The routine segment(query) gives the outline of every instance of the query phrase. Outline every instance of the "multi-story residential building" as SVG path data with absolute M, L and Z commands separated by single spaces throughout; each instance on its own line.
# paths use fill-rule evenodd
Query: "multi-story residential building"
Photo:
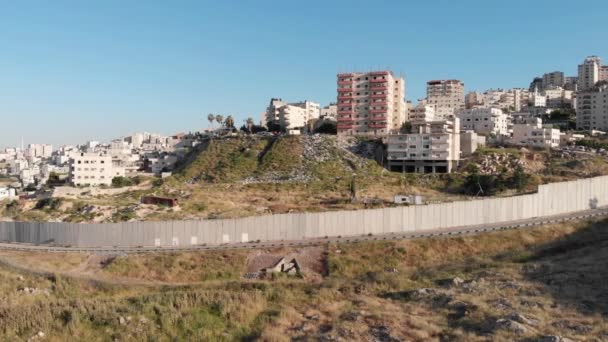
M 464 83 L 458 80 L 435 80 L 427 82 L 427 103 L 435 107 L 435 117 L 438 119 L 445 119 L 455 114 L 455 112 L 465 107 Z
M 410 110 L 408 116 L 408 120 L 414 125 L 421 122 L 430 122 L 435 120 L 435 111 L 434 106 L 429 105 L 422 102 L 415 107 Z
M 461 128 L 463 131 L 470 130 L 482 135 L 508 135 L 509 117 L 501 109 L 495 108 L 474 108 L 472 109 L 465 109 L 456 113 L 456 117 L 460 118 Z
M 433 173 L 449 173 L 457 166 L 460 159 L 460 130 L 458 118 L 452 118 L 448 120 L 417 122 L 412 125 L 412 133 L 408 134 L 402 134 L 388 135 L 387 159 L 388 167 L 391 171 L 402 172 Z
M 342 73 L 337 75 L 338 91 L 337 101 L 338 111 L 338 134 L 351 135 L 386 135 L 391 132 L 399 130 L 402 124 L 406 120 L 405 81 L 403 77 L 397 77 L 390 71 L 373 71 L 367 72 Z
M 44 144 L 29 144 L 25 152 L 26 152 L 25 155 L 30 158 L 50 158 L 52 155 L 53 150 L 52 145 Z
M 545 90 L 554 87 L 563 87 L 565 83 L 565 80 L 564 73 L 560 71 L 556 71 L 552 72 L 543 74 L 542 90 Z
M 293 103 L 285 103 L 279 98 L 273 98 L 267 108 L 265 117 L 267 126 L 277 125 L 286 131 L 306 128 L 310 121 L 319 117 L 320 113 L 320 104 L 309 101 L 305 101 Z
M 327 119 L 337 119 L 337 112 L 338 108 L 336 103 L 330 103 L 330 104 L 321 108 L 320 117 L 320 118 Z
M 123 168 L 114 166 L 112 160 L 112 156 L 99 153 L 80 153 L 72 155 L 70 162 L 69 182 L 76 186 L 88 186 L 111 185 L 113 177 L 125 176 L 125 169 Z
M 600 72 L 602 69 L 602 62 L 600 57 L 596 56 L 590 56 L 585 59 L 583 63 L 578 66 L 578 91 L 585 91 L 593 88 L 598 81 L 602 80 L 600 76 Z
M 577 76 L 566 76 L 565 79 L 564 89 L 571 91 L 575 91 L 577 90 L 578 78 Z
M 555 129 L 551 127 L 543 127 L 541 118 L 526 118 L 525 122 L 518 122 L 512 125 L 512 135 L 510 139 L 511 143 L 519 145 L 548 148 L 555 148 L 559 146 L 561 137 L 559 129 Z
M 545 103 L 546 107 L 553 108 L 560 108 L 566 105 L 572 105 L 573 91 L 566 90 L 561 87 L 553 87 L 551 88 L 547 88 L 541 93 L 545 98 Z
M 581 91 L 577 93 L 576 104 L 576 117 L 577 129 L 582 130 L 595 130 L 608 131 L 608 85 L 604 84 L 592 88 L 585 91 Z
M 541 90 L 543 89 L 543 77 L 535 77 L 529 86 L 529 91 L 532 92 L 536 90 L 534 89 Z

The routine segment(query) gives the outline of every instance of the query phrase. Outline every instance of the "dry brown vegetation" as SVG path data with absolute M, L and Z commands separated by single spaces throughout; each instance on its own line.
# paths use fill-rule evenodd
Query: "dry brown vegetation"
M 42 330 L 51 340 L 79 339 L 160 340 L 249 340 L 284 341 L 290 340 L 467 341 L 536 341 L 540 336 L 558 335 L 581 341 L 602 341 L 608 339 L 608 290 L 604 282 L 608 274 L 608 222 L 601 221 L 564 224 L 460 237 L 329 245 L 309 248 L 288 248 L 254 251 L 237 250 L 191 253 L 122 256 L 104 259 L 100 268 L 90 263 L 98 257 L 67 255 L 63 258 L 49 255 L 33 255 L 2 253 L 0 258 L 48 273 L 36 274 L 5 266 L 0 267 L 0 334 L 7 340 L 27 339 Z M 287 255 L 300 257 L 306 265 L 304 273 L 314 273 L 314 277 L 275 277 L 264 280 L 245 280 L 243 274 L 265 264 L 264 260 Z M 39 289 L 33 295 L 19 290 L 25 287 Z M 85 277 L 73 278 L 80 271 Z

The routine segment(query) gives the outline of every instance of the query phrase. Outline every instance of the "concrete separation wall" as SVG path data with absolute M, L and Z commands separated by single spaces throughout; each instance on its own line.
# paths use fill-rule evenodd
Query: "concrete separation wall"
M 490 224 L 563 214 L 591 209 L 608 205 L 608 176 L 538 186 L 538 193 L 504 198 L 492 198 L 417 206 L 351 211 L 342 211 L 318 213 L 301 213 L 261 216 L 236 219 L 187 221 L 149 222 L 133 222 L 109 224 L 87 224 L 32 222 L 0 222 L 0 242 L 23 243 L 79 247 L 165 247 L 169 246 L 214 245 L 258 241 L 300 240 L 304 239 L 343 236 L 357 236 L 370 234 L 397 233 Z

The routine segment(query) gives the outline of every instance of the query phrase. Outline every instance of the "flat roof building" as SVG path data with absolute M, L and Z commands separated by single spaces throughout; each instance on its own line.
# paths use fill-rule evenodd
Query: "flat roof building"
M 403 77 L 397 77 L 390 71 L 383 71 L 343 73 L 337 75 L 337 108 L 338 134 L 345 135 L 363 135 L 382 136 L 398 130 L 406 119 L 405 86 L 405 81 Z

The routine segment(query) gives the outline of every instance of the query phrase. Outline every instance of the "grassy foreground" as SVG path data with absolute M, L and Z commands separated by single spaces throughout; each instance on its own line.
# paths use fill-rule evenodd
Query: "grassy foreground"
M 46 340 L 135 341 L 201 340 L 238 341 L 336 340 L 345 341 L 369 340 L 390 341 L 535 341 L 546 335 L 557 335 L 579 340 L 601 341 L 608 339 L 608 288 L 605 283 L 608 272 L 608 221 L 543 226 L 526 230 L 490 233 L 474 236 L 389 242 L 371 242 L 323 246 L 319 256 L 323 271 L 298 277 L 275 277 L 268 280 L 244 280 L 242 276 L 260 251 L 229 251 L 129 256 L 108 259 L 96 270 L 78 264 L 86 256 L 68 257 L 63 265 L 60 256 L 39 255 L 45 262 L 37 264 L 33 255 L 2 253 L 0 259 L 46 270 L 45 274 L 26 272 L 5 265 L 0 268 L 0 340 L 24 341 L 43 331 Z M 293 253 L 291 249 L 281 249 L 277 255 Z

